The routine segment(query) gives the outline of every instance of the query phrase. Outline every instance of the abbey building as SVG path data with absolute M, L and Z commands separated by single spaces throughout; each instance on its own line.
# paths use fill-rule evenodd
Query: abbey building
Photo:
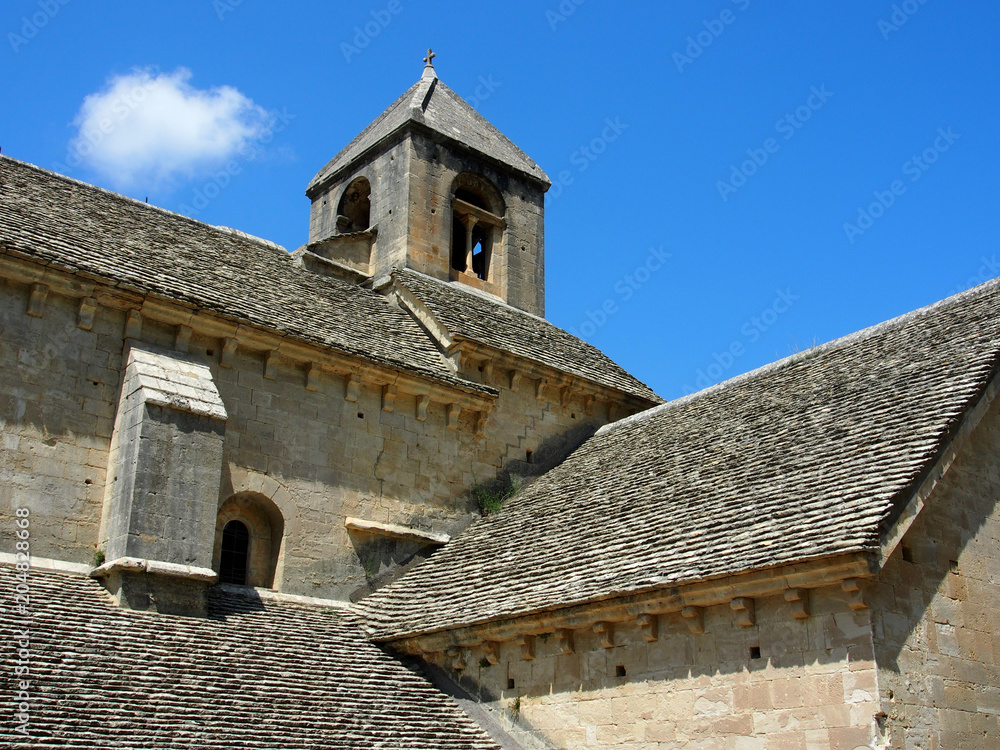
M 305 191 L 311 203 L 309 239 L 294 252 L 231 229 L 214 227 L 0 156 L 0 631 L 3 635 L 1 741 L 14 747 L 675 748 L 982 748 L 1000 742 L 1000 569 L 998 361 L 1000 287 L 993 283 L 668 404 L 587 343 L 544 320 L 544 171 L 436 77 L 431 55 L 420 79 L 318 172 Z

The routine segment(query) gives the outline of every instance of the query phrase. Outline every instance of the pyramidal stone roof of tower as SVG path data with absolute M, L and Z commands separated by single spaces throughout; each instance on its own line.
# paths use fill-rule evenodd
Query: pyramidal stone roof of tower
M 512 169 L 547 186 L 551 184 L 546 174 L 537 164 L 462 98 L 438 79 L 432 64 L 426 64 L 422 78 L 403 94 L 316 174 L 307 189 L 307 195 L 338 173 L 375 151 L 383 145 L 396 139 L 408 128 L 429 130 L 455 143 L 508 169 Z

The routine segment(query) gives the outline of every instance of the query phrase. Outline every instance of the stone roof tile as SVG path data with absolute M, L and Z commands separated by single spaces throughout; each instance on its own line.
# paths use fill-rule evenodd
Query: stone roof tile
M 549 181 L 544 171 L 521 150 L 458 95 L 436 77 L 425 77 L 418 81 L 383 112 L 317 173 L 307 188 L 308 193 L 375 147 L 391 138 L 413 123 L 426 127 L 441 134 L 467 148 L 548 185 Z
M 509 305 L 497 298 L 464 287 L 458 283 L 441 281 L 408 269 L 395 271 L 395 278 L 421 301 L 453 336 L 465 338 L 645 400 L 651 403 L 661 403 L 662 399 L 596 348 L 540 317 Z
M 0 247 L 58 267 L 99 277 L 113 284 L 178 301 L 358 357 L 476 390 L 483 388 L 455 376 L 436 347 L 409 315 L 388 302 L 382 294 L 333 278 L 313 274 L 295 265 L 290 255 L 279 246 L 230 230 L 214 227 L 0 155 Z
M 420 567 L 362 602 L 379 638 L 387 639 L 453 628 L 842 553 L 874 551 L 963 416 L 979 398 L 996 371 L 1000 346 L 1000 279 L 946 301 L 789 358 L 717 386 L 604 427 L 565 462 L 522 490 L 500 513 L 479 520 Z
M 205 750 L 297 748 L 357 748 L 497 750 L 498 746 L 449 698 L 366 638 L 359 619 L 347 609 L 254 598 L 217 589 L 210 592 L 208 618 L 168 616 L 119 609 L 99 583 L 85 577 L 33 569 L 28 578 L 30 593 L 30 741 L 17 732 L 10 703 L 0 724 L 0 747 L 61 748 L 201 748 Z M 14 668 L 22 619 L 11 613 L 17 581 L 12 566 L 0 566 L 0 604 L 7 610 L 0 618 L 0 658 L 8 672 Z M 6 679 L 5 699 L 13 700 L 14 684 Z

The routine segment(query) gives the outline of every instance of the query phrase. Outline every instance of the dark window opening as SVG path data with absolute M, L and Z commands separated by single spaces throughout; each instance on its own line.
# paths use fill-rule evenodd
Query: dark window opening
M 761 659 L 761 650 L 759 646 L 750 646 L 750 659 Z
M 533 454 L 533 450 L 526 450 L 526 463 L 532 463 Z
M 458 188 L 455 192 L 453 204 L 452 240 L 451 249 L 451 267 L 455 270 L 486 280 L 490 279 L 491 256 L 498 245 L 502 234 L 503 210 L 495 207 L 479 192 L 465 188 Z
M 912 549 L 906 546 L 902 546 L 901 550 L 902 556 L 903 561 L 910 563 L 914 563 L 914 559 Z
M 626 669 L 624 665 L 617 665 L 615 669 L 616 669 L 616 677 L 626 677 Z
M 473 257 L 473 273 L 482 280 L 486 277 L 486 256 L 484 250 L 484 238 L 481 233 L 474 229 L 473 236 L 474 245 L 472 259 Z
M 238 585 L 246 585 L 249 559 L 249 531 L 244 523 L 235 520 L 227 523 L 223 530 L 219 578 L 220 582 Z
M 951 573 L 956 574 L 960 574 L 960 568 L 959 564 L 957 560 L 949 560 L 949 569 Z
M 510 689 L 514 689 L 515 687 L 515 680 L 512 678 L 508 678 L 507 684 L 507 688 Z
M 490 207 L 482 196 L 470 190 L 463 188 L 456 189 L 455 197 L 460 200 L 464 201 L 484 210 L 490 210 Z
M 363 231 L 369 228 L 371 212 L 371 186 L 366 178 L 361 177 L 353 181 L 346 189 L 342 197 L 338 208 L 337 227 L 341 233 Z

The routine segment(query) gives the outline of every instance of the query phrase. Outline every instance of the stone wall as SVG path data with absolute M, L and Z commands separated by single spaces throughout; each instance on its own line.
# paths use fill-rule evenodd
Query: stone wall
M 1000 493 L 1000 411 L 995 403 L 959 451 L 957 459 L 926 501 L 925 506 L 888 561 L 872 593 L 880 694 L 892 748 L 958 750 L 1000 747 L 1000 557 L 1000 515 L 996 506 Z
M 501 194 L 506 205 L 507 226 L 503 233 L 502 245 L 494 255 L 495 273 L 491 271 L 501 296 L 511 305 L 538 315 L 544 315 L 544 193 L 540 188 L 483 164 L 425 136 L 414 133 L 409 140 L 412 144 L 410 202 L 411 200 L 409 267 L 444 281 L 449 278 L 452 227 L 451 192 L 455 177 L 464 172 L 472 172 L 489 180 Z
M 422 420 L 415 396 L 401 391 L 386 399 L 385 387 L 361 376 L 355 400 L 348 400 L 347 376 L 321 367 L 309 377 L 302 364 L 241 344 L 222 367 L 223 340 L 142 316 L 140 339 L 167 352 L 182 343 L 188 355 L 209 365 L 227 413 L 219 505 L 238 493 L 258 494 L 275 503 L 285 527 L 274 587 L 290 593 L 337 598 L 360 594 L 403 566 L 421 549 L 418 545 L 345 529 L 346 516 L 446 533 L 455 532 L 479 513 L 470 491 L 475 485 L 491 482 L 504 468 L 532 472 L 529 450 L 543 456 L 567 434 L 578 440 L 609 419 L 606 404 L 587 416 L 581 403 L 561 403 L 557 390 L 548 395 L 555 401 L 536 399 L 535 381 L 525 377 L 514 390 L 507 370 L 489 378 L 500 393 L 484 426 L 479 412 L 464 408 L 450 427 L 446 396 L 434 395 Z M 0 462 L 0 550 L 13 550 L 13 512 L 19 505 L 32 508 L 32 555 L 89 564 L 107 541 L 101 530 L 107 470 L 125 346 L 126 316 L 122 310 L 100 306 L 90 331 L 78 327 L 80 300 L 48 292 L 40 317 L 27 316 L 30 286 L 4 283 L 0 289 L 0 436 L 4 448 Z M 483 379 L 474 366 L 471 375 Z
M 757 599 L 754 626 L 740 626 L 730 606 L 707 607 L 703 612 L 704 633 L 694 635 L 678 612 L 658 616 L 657 640 L 647 643 L 648 632 L 630 623 L 615 623 L 611 630 L 611 647 L 602 646 L 602 636 L 588 628 L 572 631 L 572 653 L 564 653 L 565 641 L 552 634 L 534 637 L 534 659 L 523 659 L 522 648 L 512 641 L 500 645 L 498 663 L 493 666 L 477 648 L 464 655 L 466 667 L 458 679 L 516 731 L 532 731 L 551 747 L 728 750 L 849 750 L 868 745 L 876 737 L 877 690 L 868 610 L 853 611 L 839 586 L 813 590 L 809 618 L 795 619 L 785 598 Z M 441 655 L 438 665 L 453 668 L 452 658 Z
M 311 198 L 309 242 L 313 243 L 325 240 L 336 233 L 337 210 L 344 192 L 357 177 L 366 177 L 372 187 L 370 226 L 377 227 L 378 233 L 372 253 L 370 267 L 362 270 L 372 275 L 386 274 L 395 265 L 404 265 L 407 253 L 409 171 L 411 152 L 408 141 L 403 141 L 386 148 L 368 162 L 326 186 Z
M 394 267 L 408 267 L 444 281 L 450 279 L 452 230 L 451 193 L 456 176 L 467 171 L 485 178 L 501 193 L 505 208 L 506 227 L 490 261 L 490 284 L 483 286 L 515 307 L 544 316 L 544 194 L 540 186 L 535 186 L 420 134 L 410 134 L 311 196 L 310 243 L 323 241 L 336 233 L 337 206 L 344 191 L 357 177 L 366 177 L 371 185 L 371 225 L 378 228 L 368 268 L 361 268 L 356 260 L 346 256 L 346 246 L 330 246 L 329 257 L 376 277 L 387 275 Z
M 0 492 L 0 549 L 12 552 L 13 514 L 17 506 L 31 509 L 31 553 L 35 556 L 92 564 L 96 548 L 104 495 L 105 480 L 122 364 L 124 314 L 103 308 L 95 317 L 91 331 L 78 327 L 78 301 L 47 294 L 41 318 L 26 315 L 30 288 L 0 278 Z

